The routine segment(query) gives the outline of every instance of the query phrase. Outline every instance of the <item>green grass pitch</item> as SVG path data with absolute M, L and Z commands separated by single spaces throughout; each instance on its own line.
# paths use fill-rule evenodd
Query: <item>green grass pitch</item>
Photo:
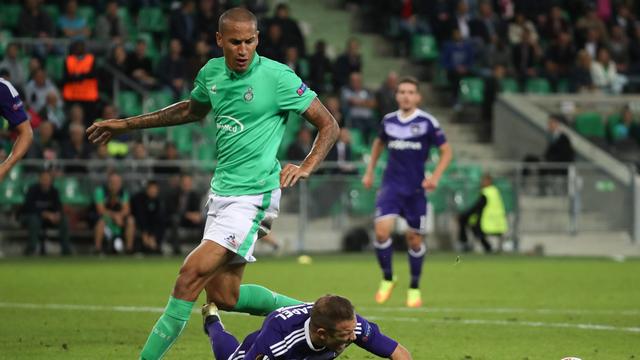
M 398 253 L 393 261 L 400 281 L 389 303 L 381 306 L 374 303 L 373 296 L 380 276 L 373 255 L 314 256 L 312 265 L 299 265 L 294 258 L 263 258 L 246 268 L 245 281 L 259 284 L 304 300 L 312 300 L 326 292 L 348 296 L 361 314 L 378 323 L 385 333 L 399 340 L 412 352 L 414 359 L 560 359 L 566 356 L 574 356 L 584 359 L 640 359 L 640 260 L 615 261 L 611 259 L 579 258 L 534 258 L 514 256 L 462 256 L 458 262 L 455 254 L 439 254 L 427 257 L 422 282 L 424 308 L 410 311 L 404 307 L 408 274 L 406 255 Z M 0 259 L 0 359 L 135 359 L 152 326 L 165 304 L 182 259 L 132 258 L 74 258 L 70 259 Z M 195 312 L 182 336 L 168 354 L 167 359 L 212 359 L 207 337 L 201 331 L 201 316 Z M 221 316 L 228 330 L 240 338 L 259 327 L 262 318 L 226 313 Z M 374 357 L 352 345 L 341 358 L 348 359 L 370 359 Z

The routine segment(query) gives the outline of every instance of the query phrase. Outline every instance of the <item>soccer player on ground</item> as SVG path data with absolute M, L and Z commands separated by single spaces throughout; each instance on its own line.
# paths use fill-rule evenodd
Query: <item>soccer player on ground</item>
M 260 330 L 253 332 L 240 344 L 233 335 L 225 331 L 216 307 L 209 303 L 203 310 L 205 332 L 210 338 L 216 360 L 232 360 L 319 359 L 336 359 L 352 342 L 376 356 L 398 360 L 412 360 L 409 351 L 396 341 L 384 335 L 375 323 L 370 322 L 355 313 L 354 308 L 349 300 L 339 296 L 328 295 L 320 298 L 313 304 L 302 304 L 279 309 L 271 313 L 265 320 Z
M 135 129 L 168 126 L 200 121 L 213 109 L 217 128 L 216 141 L 218 164 L 211 184 L 212 192 L 209 196 L 203 242 L 185 258 L 164 313 L 155 325 L 141 353 L 141 359 L 161 359 L 183 330 L 190 316 L 194 303 L 202 289 L 206 290 L 208 302 L 213 302 L 223 309 L 260 315 L 265 315 L 278 308 L 301 303 L 257 285 L 240 285 L 246 263 L 256 261 L 252 254 L 259 232 L 264 233 L 278 213 L 280 189 L 295 185 L 299 179 L 307 178 L 324 158 L 337 139 L 339 131 L 337 123 L 313 92 L 287 66 L 257 55 L 255 51 L 258 41 L 257 21 L 252 13 L 242 8 L 232 8 L 220 16 L 217 44 L 223 49 L 224 57 L 212 59 L 198 72 L 191 98 L 155 112 L 125 119 L 113 119 L 93 124 L 88 130 L 89 139 L 95 143 L 105 143 L 114 136 Z M 288 164 L 281 170 L 276 154 L 285 130 L 285 122 L 288 111 L 297 111 L 318 129 L 317 138 L 309 154 L 299 166 Z
M 8 121 L 9 127 L 17 132 L 17 137 L 11 152 L 3 162 L 0 162 L 0 183 L 11 169 L 26 153 L 33 139 L 33 132 L 22 102 L 17 91 L 11 83 L 2 77 L 0 77 L 0 116 L 5 118 Z
M 418 108 L 421 99 L 417 79 L 405 78 L 399 82 L 396 94 L 399 110 L 385 115 L 382 121 L 378 136 L 373 142 L 370 162 L 362 181 L 365 188 L 370 188 L 373 183 L 376 164 L 385 146 L 389 152 L 388 163 L 383 176 L 382 184 L 377 197 L 375 226 L 376 240 L 374 244 L 379 264 L 384 274 L 375 298 L 378 303 L 384 303 L 389 299 L 396 282 L 392 269 L 392 260 L 393 250 L 390 236 L 397 216 L 402 216 L 410 226 L 406 234 L 411 277 L 411 281 L 406 304 L 410 307 L 420 307 L 422 303 L 419 282 L 426 248 L 422 238 L 425 230 L 427 204 L 424 191 L 433 191 L 437 186 L 441 176 L 451 161 L 452 151 L 438 122 L 434 117 Z M 425 178 L 425 165 L 431 145 L 440 148 L 440 159 L 433 173 Z

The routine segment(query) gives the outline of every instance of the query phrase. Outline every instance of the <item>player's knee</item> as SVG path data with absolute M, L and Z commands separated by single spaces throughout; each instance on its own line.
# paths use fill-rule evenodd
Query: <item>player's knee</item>
M 391 234 L 389 233 L 391 232 L 385 229 L 376 229 L 375 231 L 376 241 L 379 243 L 383 243 L 389 240 Z

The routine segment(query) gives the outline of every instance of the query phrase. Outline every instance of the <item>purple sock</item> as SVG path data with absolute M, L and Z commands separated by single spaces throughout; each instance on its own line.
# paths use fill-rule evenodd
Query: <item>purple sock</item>
M 419 288 L 419 282 L 421 274 L 423 262 L 426 251 L 426 247 L 423 242 L 417 251 L 410 249 L 408 250 L 410 270 L 411 277 L 410 288 L 415 289 Z
M 390 238 L 383 243 L 375 242 L 374 245 L 378 261 L 383 273 L 384 279 L 390 281 L 393 279 L 392 266 L 392 258 L 393 254 L 392 239 Z
M 221 321 L 216 321 L 207 324 L 206 327 L 210 340 L 214 355 L 217 360 L 227 360 L 239 346 L 239 343 L 233 335 L 225 331 Z

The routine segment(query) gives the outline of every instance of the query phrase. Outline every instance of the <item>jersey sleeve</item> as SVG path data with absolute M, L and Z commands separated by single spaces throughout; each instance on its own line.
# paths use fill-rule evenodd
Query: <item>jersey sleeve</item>
M 191 93 L 191 98 L 196 101 L 200 103 L 209 103 L 210 101 L 206 84 L 205 72 L 206 64 L 199 71 L 194 81 L 194 87 Z
M 439 147 L 446 143 L 447 141 L 444 132 L 437 121 L 430 121 L 431 132 L 430 130 L 428 133 L 429 139 L 431 144 L 433 144 L 438 147 Z
M 389 358 L 396 348 L 398 344 L 396 341 L 388 337 L 381 332 L 377 324 L 368 321 L 361 316 L 357 315 L 356 337 L 355 344 L 371 353 L 383 358 Z
M 17 91 L 12 84 L 5 80 L 0 81 L 0 116 L 4 117 L 8 122 L 10 128 L 14 128 L 23 122 L 27 121 L 28 117 L 26 113 L 22 102 Z
M 304 113 L 309 107 L 311 103 L 318 95 L 312 90 L 290 69 L 286 68 L 281 74 L 278 80 L 277 90 L 277 103 L 281 111 L 293 111 L 299 114 Z

